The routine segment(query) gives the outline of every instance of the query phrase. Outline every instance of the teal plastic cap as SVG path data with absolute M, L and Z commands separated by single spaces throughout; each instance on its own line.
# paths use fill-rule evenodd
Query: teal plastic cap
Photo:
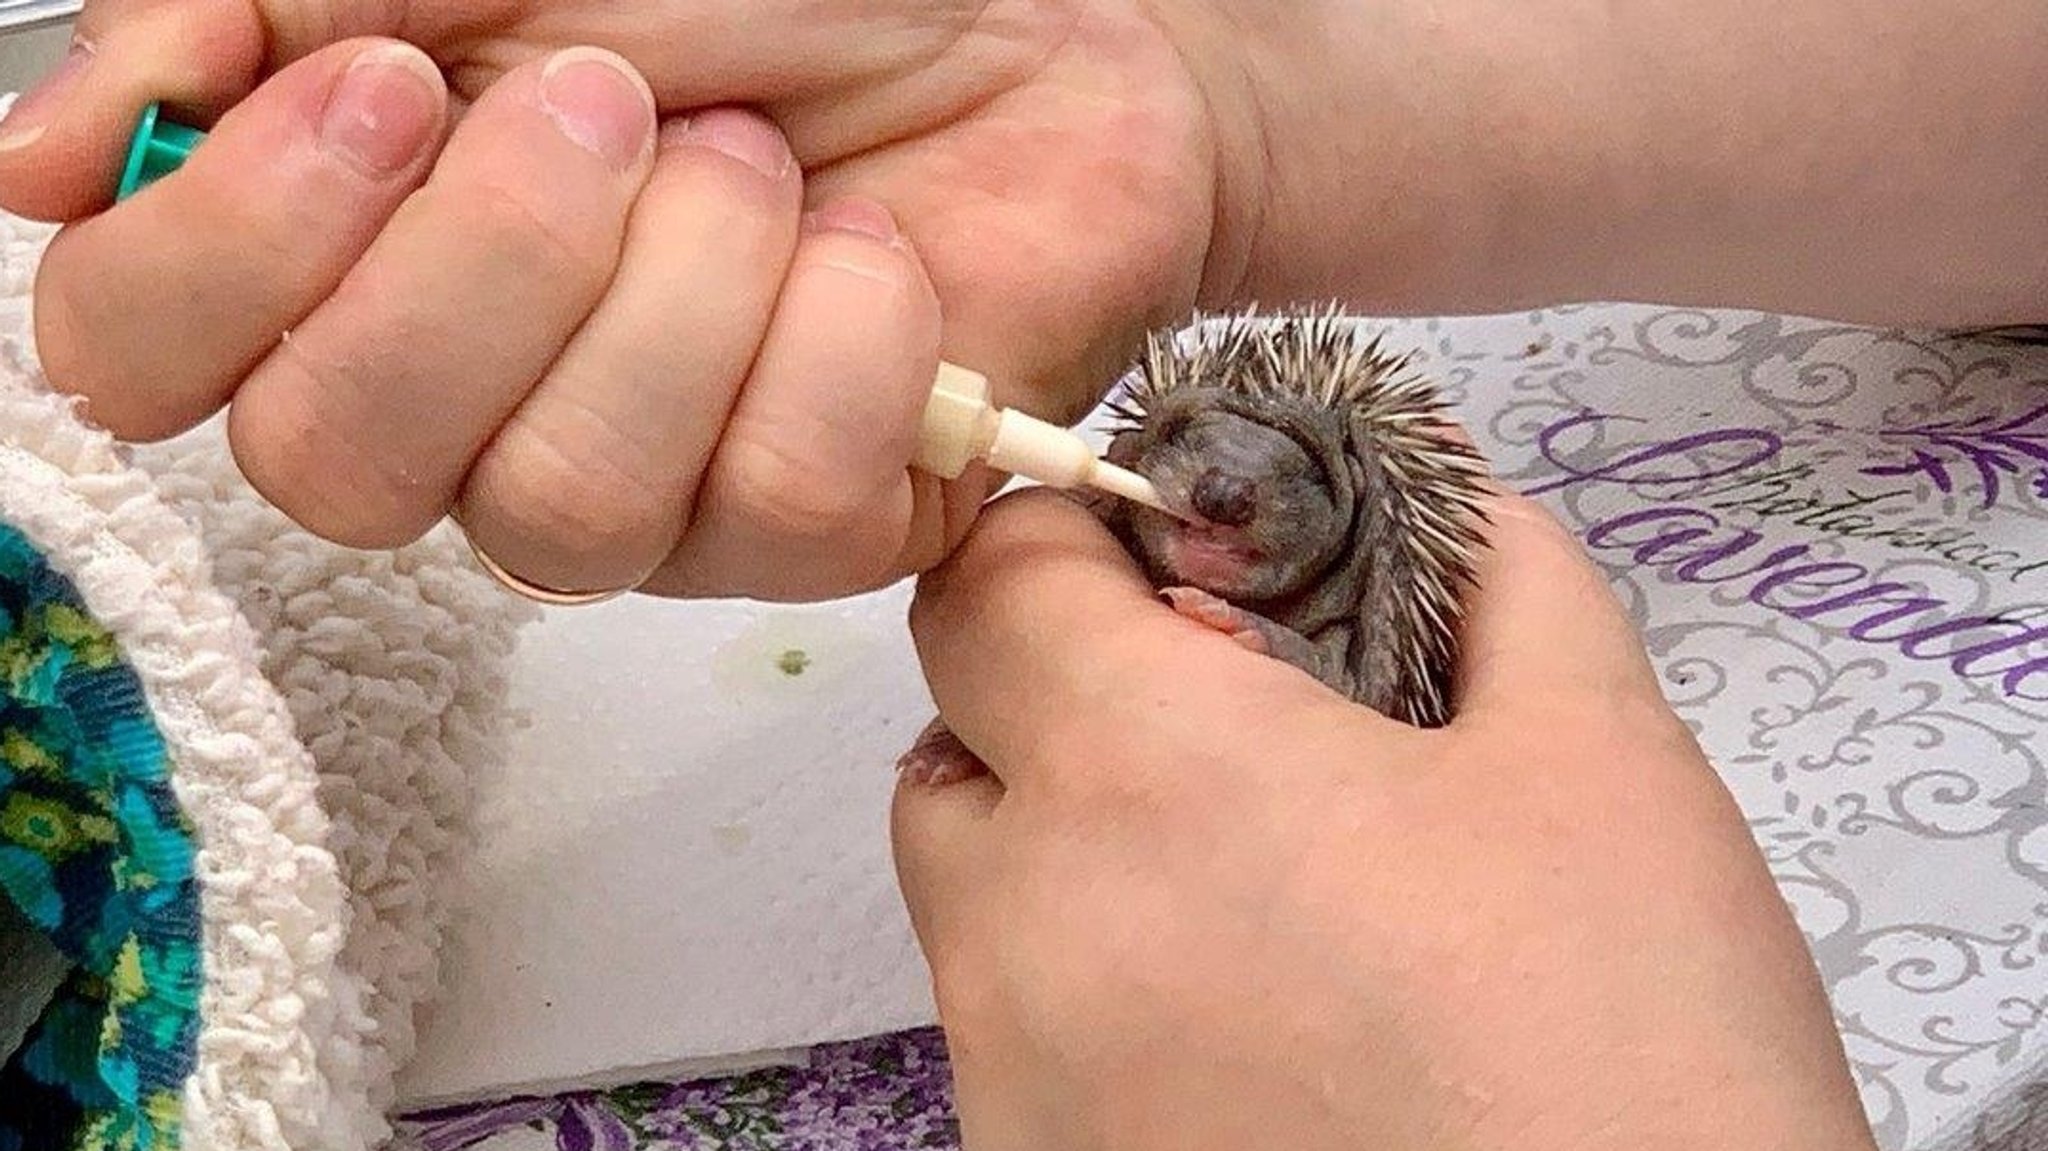
M 141 188 L 176 170 L 206 136 L 200 130 L 160 118 L 160 105 L 152 102 L 144 111 L 132 141 L 126 163 L 116 195 L 116 201 L 126 199 Z

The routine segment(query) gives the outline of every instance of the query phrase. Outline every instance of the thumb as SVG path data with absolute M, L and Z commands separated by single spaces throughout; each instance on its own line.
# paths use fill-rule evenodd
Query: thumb
M 1540 503 L 1497 487 L 1486 504 L 1488 545 L 1479 551 L 1462 631 L 1457 679 L 1458 715 L 1471 718 L 1484 716 L 1539 723 L 1559 704 L 1604 708 L 1625 702 L 1664 706 L 1663 695 L 1638 631 L 1604 576 L 1575 538 Z
M 397 5 L 357 0 L 88 0 L 75 23 L 74 39 L 64 60 L 21 96 L 0 126 L 0 209 L 34 220 L 65 222 L 105 209 L 112 201 L 138 120 L 148 103 L 162 102 L 166 116 L 203 128 L 253 89 L 267 68 L 318 46 L 350 38 L 355 30 L 395 24 Z M 293 44 L 274 42 L 273 29 L 320 30 L 317 35 L 295 30 Z

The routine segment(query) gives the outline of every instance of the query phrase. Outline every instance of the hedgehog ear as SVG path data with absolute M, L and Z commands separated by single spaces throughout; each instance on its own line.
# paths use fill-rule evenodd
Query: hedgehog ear
M 1343 442 L 1341 448 L 1341 458 L 1347 473 L 1346 491 L 1342 493 L 1349 501 L 1348 520 L 1354 539 L 1361 528 L 1367 511 L 1364 496 L 1368 479 L 1368 469 L 1364 458 L 1359 419 L 1354 417 L 1344 421 Z
M 1369 424 L 1367 416 L 1355 405 L 1342 418 L 1342 450 L 1353 471 L 1354 480 L 1362 479 L 1364 468 L 1364 458 L 1369 450 Z

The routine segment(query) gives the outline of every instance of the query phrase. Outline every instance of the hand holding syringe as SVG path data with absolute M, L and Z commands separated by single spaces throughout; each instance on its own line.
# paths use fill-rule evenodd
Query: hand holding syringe
M 1098 458 L 1083 438 L 1070 430 L 993 404 L 988 380 L 983 375 L 949 363 L 941 363 L 927 406 L 914 467 L 946 479 L 957 478 L 972 461 L 981 461 L 1000 471 L 1055 488 L 1093 487 L 1171 514 L 1148 480 Z M 150 105 L 140 121 L 116 197 L 118 201 L 177 169 L 205 137 L 199 130 L 160 119 L 157 105 Z

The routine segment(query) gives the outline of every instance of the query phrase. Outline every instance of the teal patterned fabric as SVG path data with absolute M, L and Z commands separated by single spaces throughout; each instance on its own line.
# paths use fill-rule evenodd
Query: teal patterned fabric
M 176 1151 L 183 1087 L 195 1064 L 202 972 L 198 894 L 193 868 L 196 838 L 171 791 L 166 749 L 139 683 L 111 635 L 86 612 L 75 590 L 18 531 L 0 525 L 0 892 L 71 962 L 72 970 L 17 1049 L 0 1066 L 0 1151 Z

